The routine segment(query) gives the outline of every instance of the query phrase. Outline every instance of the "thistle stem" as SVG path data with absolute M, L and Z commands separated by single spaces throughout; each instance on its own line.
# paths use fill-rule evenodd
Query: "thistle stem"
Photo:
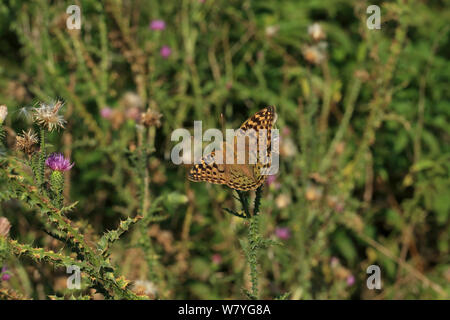
M 258 252 L 261 245 L 261 238 L 259 234 L 259 215 L 260 203 L 262 195 L 262 187 L 260 186 L 256 191 L 256 193 L 252 215 L 250 212 L 249 203 L 249 199 L 248 194 L 242 191 L 237 191 L 239 199 L 241 203 L 243 210 L 245 214 L 245 218 L 249 220 L 248 241 L 248 246 L 245 250 L 246 255 L 250 268 L 251 288 L 251 292 L 247 292 L 250 299 L 258 299 L 258 275 L 257 271 L 258 261 Z
M 250 267 L 250 274 L 252 286 L 251 291 L 252 299 L 258 299 L 258 281 L 257 266 L 258 264 L 257 255 L 259 247 L 259 215 L 253 215 L 249 220 L 250 224 L 249 227 L 248 238 L 249 244 L 249 248 L 247 256 Z
M 148 166 L 148 159 L 153 150 L 155 135 L 155 128 L 153 127 L 149 128 L 145 127 L 138 133 L 138 165 L 137 169 L 140 177 L 140 199 L 141 213 L 147 220 L 151 219 L 152 213 L 150 209 L 151 202 L 150 188 L 149 190 L 150 180 L 150 174 Z M 149 271 L 148 271 L 150 280 L 156 283 L 160 283 L 157 272 L 158 266 L 158 260 L 156 252 L 150 237 L 146 236 L 148 227 L 148 224 L 141 223 L 141 229 L 140 227 L 141 237 L 140 244 L 145 253 L 146 260 Z
M 45 136 L 45 131 L 42 127 L 40 130 L 40 148 L 38 165 L 37 180 L 41 193 L 44 193 L 44 186 L 45 166 L 46 153 Z
M 0 124 L 0 144 L 3 144 L 3 140 L 5 136 L 5 132 L 4 131 L 3 126 L 4 125 Z
M 53 202 L 55 207 L 59 209 L 62 209 L 63 205 L 63 197 L 64 183 L 64 179 L 63 174 L 59 171 L 53 171 L 50 178 L 51 188 L 54 194 Z

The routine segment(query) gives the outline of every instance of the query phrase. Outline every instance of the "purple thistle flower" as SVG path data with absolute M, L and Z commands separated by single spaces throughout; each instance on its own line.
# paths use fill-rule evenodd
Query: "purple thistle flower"
M 52 153 L 47 159 L 45 163 L 46 165 L 54 171 L 61 171 L 61 172 L 70 170 L 74 165 L 74 163 L 70 163 L 70 160 L 65 158 L 64 157 L 61 153 Z
M 277 176 L 275 175 L 269 175 L 266 180 L 267 185 L 272 188 L 276 190 L 280 189 L 281 185 L 280 184 L 276 179 Z
M 212 262 L 217 265 L 221 263 L 222 261 L 222 256 L 219 254 L 217 253 L 213 255 L 212 258 Z
M 171 55 L 172 51 L 170 47 L 166 46 L 164 46 L 160 49 L 160 53 L 163 58 L 167 58 Z
M 155 30 L 164 30 L 165 28 L 165 21 L 161 20 L 152 20 L 150 24 L 150 29 Z
M 110 119 L 112 115 L 113 111 L 112 109 L 108 107 L 105 107 L 101 109 L 100 112 L 101 117 L 106 119 Z
M 12 276 L 8 273 L 7 272 L 7 267 L 5 266 L 3 266 L 0 273 L 1 275 L 1 280 L 4 281 L 8 281 L 11 277 Z
M 279 239 L 286 240 L 290 238 L 291 237 L 291 233 L 289 228 L 287 227 L 277 227 L 275 230 L 275 234 Z
M 282 132 L 282 134 L 286 135 L 290 135 L 291 131 L 289 127 L 283 127 Z
M 349 275 L 346 280 L 348 286 L 352 286 L 355 282 L 355 277 L 353 275 Z
M 339 259 L 338 258 L 333 256 L 332 258 L 331 256 L 330 263 L 331 267 L 333 267 L 333 268 L 337 266 L 338 266 L 339 262 Z
M 273 184 L 276 180 L 276 175 L 270 175 L 268 176 L 266 181 L 267 185 L 269 185 Z

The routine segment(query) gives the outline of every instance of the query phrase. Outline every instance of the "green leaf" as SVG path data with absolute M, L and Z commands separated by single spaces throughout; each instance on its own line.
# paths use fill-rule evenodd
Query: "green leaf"
M 351 263 L 354 263 L 356 259 L 357 255 L 357 253 L 354 245 L 351 239 L 344 231 L 340 230 L 341 231 L 337 231 L 336 235 L 334 237 L 334 242 L 339 251 L 346 259 L 348 261 Z

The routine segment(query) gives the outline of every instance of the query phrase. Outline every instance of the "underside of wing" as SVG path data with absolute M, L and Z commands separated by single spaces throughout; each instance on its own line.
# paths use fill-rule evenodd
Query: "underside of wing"
M 275 107 L 270 106 L 258 112 L 241 125 L 240 130 L 240 134 L 245 134 L 250 137 L 249 145 L 252 137 L 254 144 L 256 141 L 256 147 L 251 145 L 247 146 L 245 151 L 248 152 L 248 159 L 257 159 L 257 163 L 252 166 L 253 174 L 253 178 L 251 183 L 247 183 L 248 190 L 256 190 L 265 180 L 267 176 L 263 174 L 271 165 L 271 148 L 272 128 L 276 119 Z M 261 147 L 267 148 L 262 154 L 260 152 Z M 249 132 L 255 133 L 256 137 L 253 137 Z M 265 130 L 261 136 L 259 137 L 261 130 Z M 261 141 L 260 138 L 264 138 Z
M 236 165 L 230 165 L 228 173 L 228 178 L 226 184 L 231 188 L 238 190 L 244 191 L 255 190 L 263 183 L 264 179 L 260 179 L 254 175 L 254 165 L 245 165 L 246 167 L 245 169 Z
M 271 134 L 272 128 L 274 124 L 275 118 L 275 107 L 270 106 L 261 110 L 255 114 L 241 125 L 240 130 L 242 130 L 244 133 L 252 128 L 256 134 L 262 129 L 266 130 L 267 134 L 266 136 L 267 140 L 267 151 L 270 156 L 271 142 Z M 256 135 L 256 140 L 259 144 L 259 140 Z M 258 147 L 258 153 L 259 151 L 259 146 Z
M 215 150 L 209 154 L 203 157 L 199 164 L 194 164 L 191 169 L 188 175 L 188 179 L 195 182 L 203 181 L 212 183 L 217 184 L 225 184 L 226 182 L 225 173 L 225 169 L 224 165 L 218 164 L 216 163 L 214 158 L 215 156 Z
M 243 191 L 255 190 L 264 182 L 266 177 L 262 172 L 263 169 L 270 166 L 271 144 L 272 129 L 275 119 L 275 108 L 270 106 L 258 112 L 242 124 L 238 130 L 233 144 L 227 145 L 225 142 L 218 152 L 223 153 L 222 159 L 216 156 L 216 150 L 205 156 L 201 160 L 199 164 L 193 165 L 187 178 L 192 181 L 203 181 L 218 184 L 225 184 L 231 188 Z M 226 147 L 234 149 L 234 155 L 231 161 L 228 161 Z M 267 148 L 264 158 L 261 158 L 259 148 Z M 237 143 L 238 138 L 245 135 L 245 144 Z M 241 160 L 237 161 L 238 153 Z M 225 164 L 222 164 L 226 158 Z

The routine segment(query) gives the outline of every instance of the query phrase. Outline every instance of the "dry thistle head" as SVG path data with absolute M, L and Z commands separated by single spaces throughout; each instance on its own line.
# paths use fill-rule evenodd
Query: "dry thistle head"
M 33 133 L 31 129 L 30 128 L 27 132 L 23 131 L 22 130 L 22 134 L 17 136 L 16 139 L 16 148 L 20 150 L 29 155 L 33 153 L 35 150 L 35 146 L 38 142 L 37 134 Z
M 144 104 L 140 96 L 137 94 L 133 92 L 128 92 L 126 93 L 125 93 L 121 100 L 121 104 L 123 105 L 125 109 L 130 109 L 134 107 L 140 109 L 142 109 L 144 105 Z
M 123 111 L 117 109 L 113 109 L 110 119 L 112 126 L 112 127 L 117 130 L 118 130 L 125 120 L 125 115 Z
M 280 194 L 275 200 L 276 205 L 279 209 L 283 209 L 287 207 L 291 204 L 291 198 L 289 195 L 285 194 Z
M 319 200 L 322 196 L 322 190 L 317 186 L 313 184 L 312 184 L 307 187 L 305 196 L 308 201 L 314 201 Z
M 311 38 L 315 41 L 317 42 L 326 38 L 326 35 L 322 27 L 319 23 L 316 22 L 308 27 L 308 33 Z
M 8 113 L 8 111 L 6 105 L 0 105 L 0 126 L 3 123 Z
M 154 126 L 159 127 L 161 126 L 161 122 L 160 119 L 161 119 L 163 115 L 156 111 L 150 110 L 152 109 L 147 109 L 147 111 L 141 114 L 141 122 L 144 126 L 149 127 Z
M 322 41 L 323 42 L 319 42 L 317 45 L 307 46 L 302 49 L 302 51 L 303 55 L 306 61 L 312 64 L 318 65 L 325 61 L 326 57 L 326 51 L 327 43 Z
M 150 297 L 154 297 L 157 293 L 157 288 L 154 283 L 151 282 L 146 280 L 136 280 L 135 282 L 134 280 L 132 287 L 131 286 L 132 291 L 141 296 L 146 295 Z
M 280 27 L 277 25 L 272 25 L 267 27 L 266 26 L 265 32 L 266 36 L 271 37 L 275 36 L 279 31 Z
M 39 107 L 34 109 L 33 120 L 41 126 L 45 128 L 49 131 L 53 131 L 54 129 L 63 128 L 66 122 L 62 116 L 58 114 L 59 110 L 63 106 L 63 102 L 58 100 L 54 103 L 50 104 L 41 103 Z

